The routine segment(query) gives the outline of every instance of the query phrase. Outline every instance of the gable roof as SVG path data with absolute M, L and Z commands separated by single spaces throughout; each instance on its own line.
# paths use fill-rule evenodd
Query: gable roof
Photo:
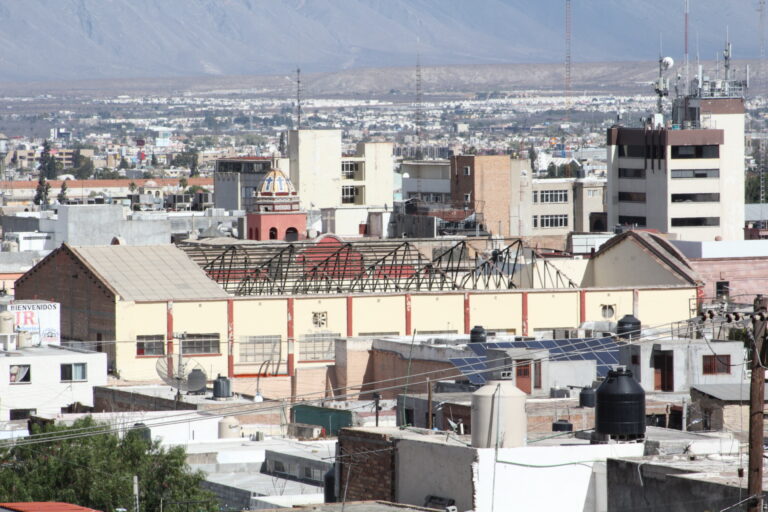
M 221 287 L 207 276 L 203 270 L 173 244 L 152 246 L 126 246 L 120 245 L 81 247 L 67 247 L 124 300 L 133 301 L 142 301 L 214 298 L 225 298 L 230 297 Z
M 639 245 L 655 259 L 676 274 L 682 280 L 695 285 L 701 283 L 702 279 L 691 266 L 686 257 L 675 247 L 664 238 L 648 231 L 634 230 L 629 230 L 612 238 L 603 244 L 593 257 L 599 257 L 626 240 L 632 240 Z

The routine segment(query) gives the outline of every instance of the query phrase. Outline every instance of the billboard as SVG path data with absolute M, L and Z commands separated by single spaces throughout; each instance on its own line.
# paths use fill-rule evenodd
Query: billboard
M 44 301 L 37 302 L 25 301 L 8 304 L 7 309 L 15 315 L 15 329 L 19 331 L 27 331 L 31 336 L 31 340 L 34 345 L 41 344 L 60 344 L 60 303 Z

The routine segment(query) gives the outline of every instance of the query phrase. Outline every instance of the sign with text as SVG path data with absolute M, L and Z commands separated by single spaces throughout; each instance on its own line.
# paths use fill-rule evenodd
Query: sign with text
M 24 331 L 30 333 L 33 344 L 60 344 L 60 304 L 52 302 L 24 302 L 20 303 L 13 303 L 8 305 L 8 311 L 14 313 L 15 317 L 15 329 L 19 331 Z

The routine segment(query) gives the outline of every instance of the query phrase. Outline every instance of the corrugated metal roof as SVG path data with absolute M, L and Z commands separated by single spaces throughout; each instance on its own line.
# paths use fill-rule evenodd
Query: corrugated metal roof
M 691 387 L 714 398 L 725 401 L 742 401 L 749 402 L 750 398 L 750 382 L 742 383 L 720 384 L 696 384 Z
M 67 503 L 59 502 L 13 502 L 11 503 L 0 503 L 0 510 L 7 510 L 17 512 L 99 512 L 97 510 Z
M 186 254 L 175 246 L 170 244 L 154 246 L 119 246 L 71 247 L 72 251 L 84 261 L 96 273 L 125 300 L 136 301 L 170 300 L 212 298 L 225 298 L 229 296 L 220 286 L 208 277 L 198 265 L 188 258 Z

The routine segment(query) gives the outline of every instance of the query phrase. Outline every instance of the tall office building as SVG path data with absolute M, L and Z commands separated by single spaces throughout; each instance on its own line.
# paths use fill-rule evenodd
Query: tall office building
M 673 102 L 671 119 L 665 120 L 661 111 L 647 119 L 642 127 L 632 128 L 618 125 L 609 129 L 607 134 L 608 180 L 608 226 L 617 225 L 655 229 L 661 232 L 675 234 L 679 239 L 698 241 L 743 239 L 744 219 L 744 125 L 745 119 L 744 96 L 749 79 L 736 80 L 730 67 L 730 44 L 726 46 L 724 78 L 713 79 L 703 75 L 701 66 L 687 93 L 679 96 Z M 660 75 L 657 90 L 661 98 L 666 92 L 660 60 Z

